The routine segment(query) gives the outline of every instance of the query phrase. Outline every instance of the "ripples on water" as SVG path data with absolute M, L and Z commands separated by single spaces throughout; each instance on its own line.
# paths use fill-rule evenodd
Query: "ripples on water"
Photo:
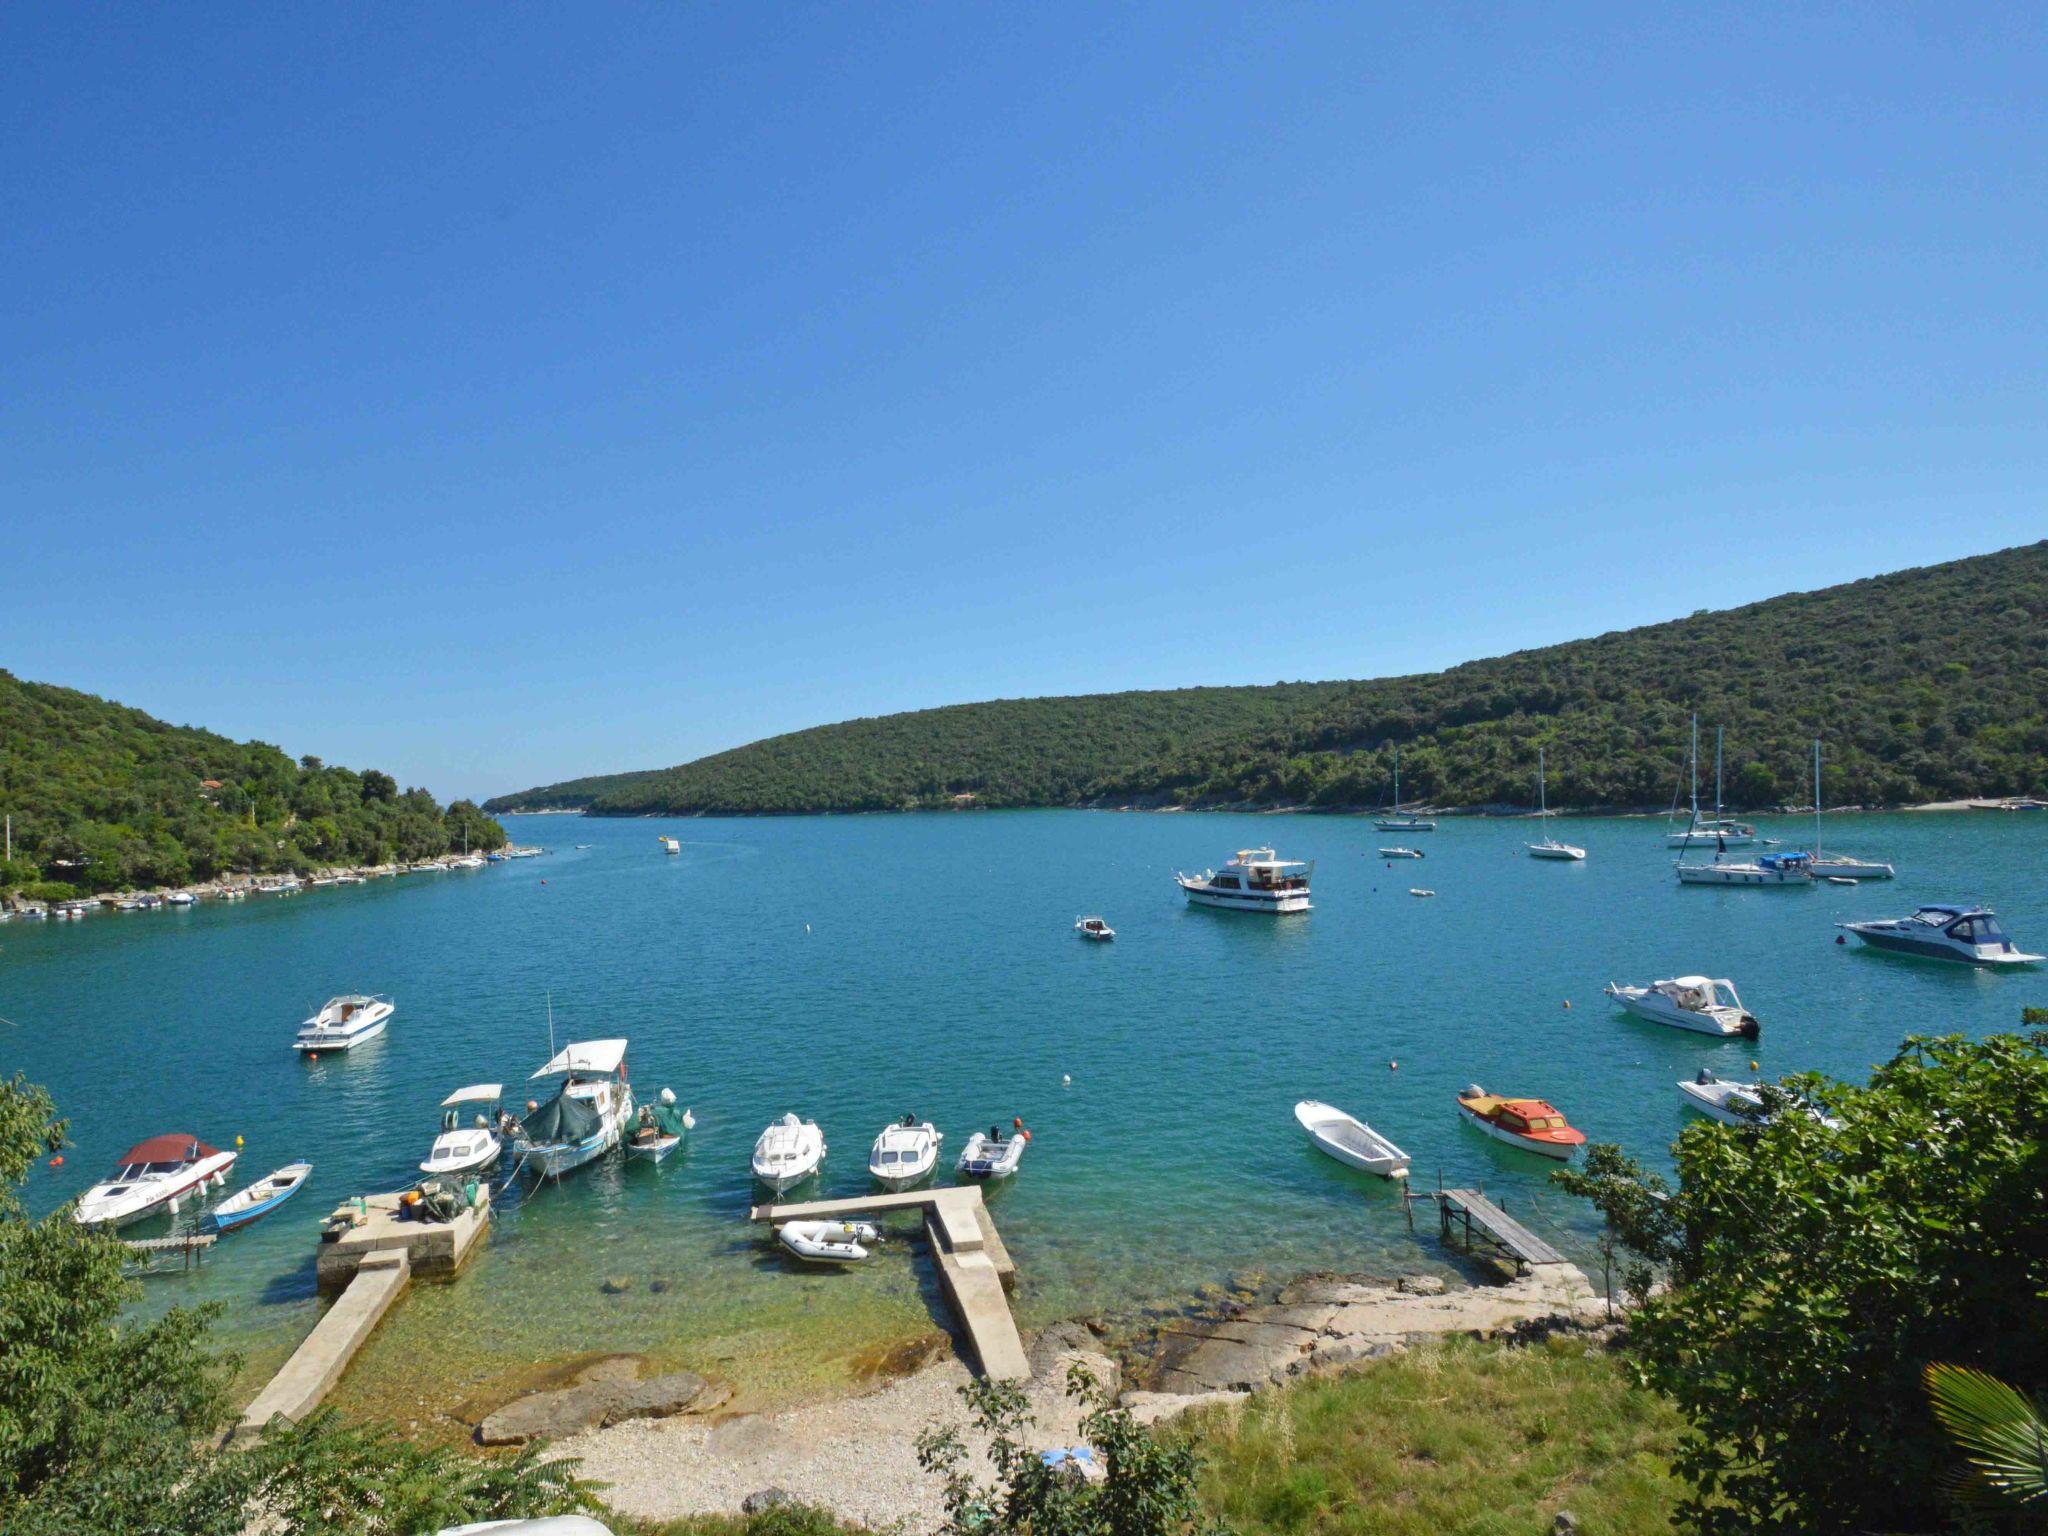
M 1396 1190 L 1309 1151 L 1290 1118 L 1295 1099 L 1318 1096 L 1363 1115 L 1414 1155 L 1416 1184 L 1483 1182 L 1583 1258 L 1594 1234 L 1586 1213 L 1546 1189 L 1547 1166 L 1458 1124 L 1451 1100 L 1464 1083 L 1551 1097 L 1582 1129 L 1657 1161 L 1683 1121 L 1673 1083 L 1705 1064 L 1726 1075 L 1818 1069 L 1858 1079 L 1908 1032 L 2006 1030 L 2043 981 L 1891 959 L 1833 945 L 1835 920 L 1902 913 L 1921 900 L 1975 898 L 1997 908 L 2023 945 L 2048 944 L 2048 816 L 1987 814 L 1834 818 L 1829 844 L 1899 861 L 1896 883 L 1774 891 L 1676 889 L 1658 821 L 1570 821 L 1583 866 L 1523 857 L 1533 822 L 1451 821 L 1421 840 L 1428 859 L 1389 868 L 1371 854 L 1386 839 L 1362 819 L 1046 812 L 669 822 L 515 818 L 514 836 L 562 849 L 549 858 L 192 910 L 0 928 L 0 1068 L 49 1085 L 73 1126 L 66 1166 L 33 1175 L 28 1198 L 41 1211 L 79 1191 L 135 1139 L 170 1128 L 245 1146 L 238 1183 L 301 1156 L 316 1164 L 310 1190 L 275 1216 L 223 1240 L 198 1274 L 151 1280 L 145 1307 L 217 1297 L 230 1305 L 222 1330 L 259 1371 L 277 1363 L 315 1317 L 311 1262 L 318 1219 L 344 1196 L 409 1183 L 452 1087 L 494 1077 L 516 1086 L 548 1055 L 547 993 L 559 1041 L 623 1033 L 640 1094 L 671 1085 L 699 1120 L 689 1146 L 663 1166 L 597 1166 L 505 1206 L 479 1259 L 456 1285 L 415 1287 L 346 1379 L 342 1403 L 398 1411 L 448 1404 L 534 1361 L 587 1350 L 632 1350 L 736 1379 L 764 1398 L 843 1378 L 880 1349 L 943 1318 L 927 1274 L 900 1249 L 854 1273 L 798 1271 L 744 1223 L 752 1139 L 784 1109 L 819 1119 L 832 1149 L 817 1194 L 865 1193 L 868 1142 L 907 1109 L 942 1126 L 946 1168 L 971 1130 L 1021 1115 L 1035 1135 L 1020 1177 L 990 1202 L 1021 1269 L 1017 1304 L 1026 1322 L 1171 1304 L 1238 1270 L 1417 1269 L 1441 1262 L 1430 1226 L 1411 1238 Z M 1277 919 L 1188 908 L 1168 877 L 1265 841 L 1318 862 L 1312 915 Z M 1732 976 L 1763 1023 L 1762 1041 L 1721 1043 L 1626 1020 L 1600 986 L 1697 970 Z M 389 991 L 399 1008 L 383 1040 L 307 1065 L 288 1049 L 297 1022 L 331 993 Z M 1087 945 L 1070 928 L 1084 911 L 1107 915 L 1119 939 Z M 663 856 L 656 832 L 682 837 L 683 856 Z

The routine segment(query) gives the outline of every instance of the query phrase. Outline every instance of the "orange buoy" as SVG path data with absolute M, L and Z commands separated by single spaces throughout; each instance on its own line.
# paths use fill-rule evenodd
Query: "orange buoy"
M 61 1167 L 66 1159 L 60 1154 L 51 1158 L 49 1162 L 49 1167 Z

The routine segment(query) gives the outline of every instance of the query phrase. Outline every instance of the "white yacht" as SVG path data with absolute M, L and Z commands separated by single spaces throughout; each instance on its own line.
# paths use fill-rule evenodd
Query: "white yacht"
M 1374 824 L 1377 831 L 1433 832 L 1436 828 L 1435 821 L 1400 812 L 1400 746 L 1396 741 L 1394 749 L 1392 805 L 1387 815 L 1376 819 Z
M 314 1015 L 303 1023 L 294 1039 L 294 1049 L 303 1054 L 348 1050 L 383 1033 L 396 1007 L 387 996 L 354 994 L 333 997 Z
M 206 1189 L 224 1185 L 238 1153 L 213 1148 L 187 1133 L 166 1133 L 148 1139 L 125 1152 L 108 1178 L 89 1188 L 74 1211 L 74 1221 L 83 1226 L 117 1228 L 166 1209 L 175 1215 L 188 1197 L 203 1198 Z
M 427 1159 L 418 1165 L 424 1174 L 456 1175 L 487 1172 L 499 1160 L 503 1147 L 496 1130 L 503 1086 L 494 1082 L 461 1087 L 441 1101 L 442 1115 L 440 1130 Z M 476 1110 L 472 1125 L 462 1124 L 463 1108 L 472 1105 L 489 1107 Z
M 1725 1124 L 1750 1127 L 1766 1124 L 1773 1118 L 1766 1107 L 1761 1086 L 1720 1080 L 1711 1070 L 1702 1068 L 1693 1080 L 1681 1080 L 1676 1084 L 1687 1106 Z M 1808 1116 L 1830 1129 L 1839 1128 L 1840 1122 L 1809 1103 L 1802 1108 Z
M 752 1153 L 751 1166 L 754 1178 L 778 1194 L 817 1173 L 828 1149 L 821 1129 L 814 1121 L 801 1120 L 793 1113 L 786 1113 L 767 1127 L 758 1138 Z
M 874 1179 L 890 1191 L 904 1190 L 930 1176 L 934 1170 L 943 1135 L 931 1122 L 918 1122 L 913 1115 L 907 1114 L 900 1120 L 883 1129 L 874 1142 L 869 1161 L 869 1170 Z
M 1858 881 L 1866 879 L 1890 879 L 1895 877 L 1894 867 L 1889 863 L 1862 860 L 1846 854 L 1824 855 L 1822 851 L 1822 813 L 1820 783 L 1821 757 L 1821 741 L 1816 737 L 1813 746 L 1813 782 L 1815 833 L 1811 868 L 1814 876 L 1837 883 Z
M 1745 1008 L 1733 983 L 1725 978 L 1711 979 L 1704 976 L 1692 975 L 1657 980 L 1647 987 L 1611 983 L 1603 990 L 1625 1010 L 1646 1021 L 1711 1035 L 1755 1038 L 1759 1033 L 1758 1020 Z
M 1547 833 L 1544 841 L 1525 845 L 1533 858 L 1559 861 L 1582 861 L 1586 855 L 1584 848 L 1559 841 L 1553 833 Z M 1549 814 L 1547 810 L 1547 791 L 1544 748 L 1539 744 L 1539 817 L 1547 821 Z
M 1315 863 L 1280 860 L 1271 847 L 1239 850 L 1221 870 L 1208 870 L 1195 877 L 1176 872 L 1175 879 L 1192 904 L 1237 910 L 1282 913 L 1310 911 L 1310 883 Z
M 2040 962 L 2045 957 L 2019 951 L 2002 929 L 1994 913 L 1984 908 L 1945 904 L 1923 905 L 1910 916 L 1901 919 L 1844 923 L 1837 925 L 1874 948 L 1918 957 L 1986 966 L 2022 965 Z
M 522 1164 L 542 1176 L 555 1176 L 595 1160 L 619 1144 L 634 1114 L 634 1101 L 625 1065 L 628 1040 L 619 1038 L 569 1044 L 533 1074 L 531 1080 L 560 1075 L 564 1082 L 546 1104 L 531 1104 L 512 1127 L 512 1151 Z

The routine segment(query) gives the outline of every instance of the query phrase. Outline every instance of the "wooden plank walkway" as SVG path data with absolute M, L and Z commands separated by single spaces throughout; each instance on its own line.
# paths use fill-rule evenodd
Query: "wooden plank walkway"
M 939 1278 L 968 1334 L 983 1373 L 992 1379 L 1016 1381 L 1029 1378 L 1029 1365 L 1007 1301 L 1004 1284 L 1016 1269 L 990 1218 L 979 1186 L 968 1185 L 882 1194 L 861 1198 L 756 1206 L 750 1210 L 750 1220 L 776 1223 L 873 1215 L 905 1210 L 921 1210 Z
M 1443 1238 L 1451 1239 L 1455 1217 L 1462 1217 L 1467 1249 L 1478 1236 L 1514 1260 L 1518 1271 L 1527 1267 L 1566 1263 L 1564 1256 L 1512 1217 L 1476 1189 L 1454 1189 L 1437 1192 Z
M 205 1253 L 217 1240 L 217 1234 L 189 1232 L 163 1237 L 144 1239 L 124 1239 L 123 1244 L 140 1266 L 153 1266 L 164 1256 L 174 1256 L 182 1259 L 182 1267 L 189 1268 L 198 1263 Z

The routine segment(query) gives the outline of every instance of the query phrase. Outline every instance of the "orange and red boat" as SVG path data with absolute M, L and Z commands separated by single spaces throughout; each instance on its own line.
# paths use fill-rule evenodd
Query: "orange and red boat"
M 1567 1161 L 1587 1139 L 1584 1133 L 1570 1126 L 1563 1113 L 1544 1100 L 1536 1098 L 1510 1098 L 1487 1093 L 1475 1083 L 1458 1095 L 1459 1113 L 1493 1138 L 1532 1153 Z

